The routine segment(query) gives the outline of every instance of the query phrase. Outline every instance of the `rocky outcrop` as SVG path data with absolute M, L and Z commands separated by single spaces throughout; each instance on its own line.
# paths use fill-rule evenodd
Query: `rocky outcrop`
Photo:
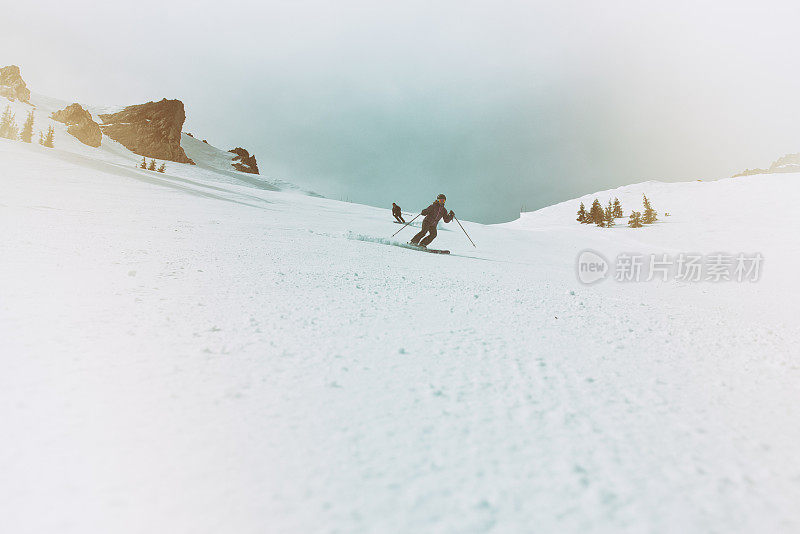
M 119 142 L 134 153 L 146 157 L 183 163 L 195 164 L 186 155 L 180 144 L 182 127 L 185 121 L 184 104 L 179 100 L 164 100 L 129 106 L 116 113 L 98 115 L 103 122 L 101 126 L 103 133 L 112 139 Z
M 80 141 L 85 144 L 92 147 L 99 147 L 102 139 L 102 133 L 99 124 L 93 120 L 92 115 L 77 103 L 73 103 L 65 108 L 52 114 L 52 118 L 67 125 L 67 132 L 75 137 Z
M 5 97 L 12 101 L 17 100 L 28 103 L 30 99 L 30 92 L 21 76 L 19 67 L 15 65 L 11 65 L 0 68 L 0 97 Z
M 771 164 L 768 169 L 757 168 L 753 169 L 748 169 L 732 176 L 733 178 L 737 177 L 761 174 L 784 173 L 789 173 L 800 172 L 800 153 L 796 153 L 792 154 L 788 154 L 779 158 Z
M 779 158 L 779 159 L 772 163 L 769 169 L 770 172 L 796 172 L 798 164 L 800 166 L 800 153 L 795 153 L 793 154 L 788 154 Z M 781 170 L 783 169 L 790 169 L 788 170 Z
M 751 169 L 748 168 L 741 172 L 736 174 L 732 175 L 732 178 L 761 174 L 766 174 L 770 172 L 766 169 L 757 168 Z
M 255 155 L 250 155 L 246 149 L 238 147 L 228 151 L 235 154 L 232 165 L 238 171 L 254 174 L 259 174 Z

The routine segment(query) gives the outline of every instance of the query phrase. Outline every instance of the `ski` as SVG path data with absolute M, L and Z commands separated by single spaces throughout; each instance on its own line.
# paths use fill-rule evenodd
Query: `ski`
M 450 254 L 450 250 L 432 249 L 411 243 L 406 243 L 410 248 L 427 252 L 437 254 Z

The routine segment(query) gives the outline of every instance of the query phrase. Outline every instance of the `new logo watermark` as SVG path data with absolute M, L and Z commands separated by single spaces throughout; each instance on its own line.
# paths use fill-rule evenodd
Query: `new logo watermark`
M 576 272 L 579 281 L 585 284 L 590 285 L 604 280 L 609 275 L 609 263 L 603 255 L 593 250 L 588 249 L 581 252 L 578 256 L 576 266 Z
M 620 253 L 612 264 L 598 251 L 588 249 L 579 253 L 576 262 L 576 272 L 578 280 L 585 284 L 594 284 L 612 276 L 618 282 L 676 281 L 693 283 L 706 282 L 756 282 L 760 278 L 764 257 L 759 253 L 746 253 L 730 254 L 726 253 L 700 254 L 694 253 L 662 254 Z

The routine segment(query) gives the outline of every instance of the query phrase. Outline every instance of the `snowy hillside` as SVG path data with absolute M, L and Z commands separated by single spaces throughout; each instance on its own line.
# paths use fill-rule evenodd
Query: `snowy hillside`
M 125 168 L 136 167 L 142 158 L 107 136 L 103 136 L 101 146 L 97 148 L 86 146 L 67 132 L 67 126 L 51 118 L 52 113 L 65 108 L 70 102 L 32 93 L 30 104 L 17 101 L 11 102 L 5 99 L 0 100 L 0 111 L 8 105 L 15 114 L 17 123 L 22 125 L 29 110 L 34 110 L 35 120 L 35 132 L 44 131 L 52 124 L 56 132 L 55 147 L 63 155 L 67 153 L 79 155 Z M 196 139 L 184 133 L 181 137 L 181 146 L 196 165 L 191 165 L 167 161 L 167 170 L 172 176 L 190 179 L 201 179 L 207 182 L 217 182 L 254 187 L 265 189 L 302 191 L 294 185 L 276 178 L 268 178 L 237 171 L 231 165 L 234 154 L 220 149 Z M 124 106 L 87 106 L 94 120 L 102 124 L 99 115 L 119 111 Z
M 0 443 L 0 531 L 17 533 L 166 532 L 306 533 L 311 532 L 797 532 L 800 528 L 800 461 L 797 456 L 800 385 L 796 227 L 792 208 L 800 201 L 800 175 L 786 174 L 678 184 L 640 183 L 550 207 L 504 225 L 487 226 L 461 221 L 477 245 L 474 249 L 455 222 L 441 225 L 435 246 L 453 251 L 444 257 L 395 246 L 411 237 L 382 209 L 287 193 L 225 168 L 226 154 L 184 136 L 182 146 L 198 166 L 170 164 L 165 175 L 135 169 L 137 158 L 106 138 L 98 151 L 81 145 L 59 130 L 55 150 L 0 139 L 0 328 L 2 432 Z M 611 261 L 621 254 L 763 254 L 764 262 L 758 281 L 604 281 L 584 286 L 576 276 L 576 257 L 587 248 Z M 596 228 L 574 222 L 578 202 L 619 196 L 627 213 L 640 207 L 642 191 L 669 217 L 646 229 Z M 429 191 L 412 212 L 430 204 Z M 447 202 L 459 214 L 459 198 Z
M 646 182 L 591 194 L 530 213 L 524 213 L 518 220 L 508 223 L 503 227 L 549 233 L 564 232 L 574 243 L 588 238 L 600 240 L 603 249 L 613 255 L 624 250 L 643 250 L 659 253 L 698 252 L 709 254 L 720 252 L 734 253 L 751 251 L 764 253 L 770 274 L 764 281 L 769 283 L 793 284 L 795 266 L 800 262 L 800 249 L 791 245 L 794 224 L 791 215 L 800 197 L 800 173 L 748 176 L 709 182 L 699 181 L 680 183 Z M 609 229 L 575 223 L 576 213 L 581 202 L 588 208 L 596 197 L 604 207 L 610 199 L 620 198 L 626 217 L 617 221 L 617 226 Z M 647 195 L 659 213 L 659 224 L 640 229 L 627 228 L 628 216 L 632 210 L 642 211 L 642 194 Z

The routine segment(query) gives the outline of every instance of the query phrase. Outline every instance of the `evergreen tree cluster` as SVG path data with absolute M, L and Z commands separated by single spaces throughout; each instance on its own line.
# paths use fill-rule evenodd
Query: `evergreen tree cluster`
M 579 209 L 577 213 L 577 217 L 576 219 L 579 223 L 583 224 L 587 223 L 587 220 L 588 214 L 586 211 L 585 206 L 583 202 L 581 202 L 580 205 Z
M 643 193 L 643 199 L 644 213 L 635 211 L 631 214 L 628 224 L 629 227 L 634 228 L 639 228 L 646 224 L 651 224 L 658 220 L 656 210 L 653 209 L 648 198 Z
M 47 148 L 54 148 L 54 128 L 51 124 L 48 128 L 46 135 L 41 130 L 39 133 L 39 144 Z
M 0 117 L 0 137 L 13 140 L 16 140 L 18 136 L 18 128 L 15 121 L 15 114 L 12 113 L 10 106 L 6 106 L 5 110 Z
M 657 220 L 657 213 L 652 207 L 647 197 L 643 194 L 644 213 L 641 221 L 645 224 L 651 224 Z
M 604 226 L 608 228 L 613 227 L 615 223 L 614 207 L 610 199 L 608 203 L 604 210 L 603 217 Z
M 577 214 L 577 221 L 583 224 L 595 224 L 601 227 L 609 228 L 614 226 L 616 222 L 615 219 L 624 217 L 623 209 L 619 199 L 616 196 L 613 200 L 609 200 L 605 208 L 603 208 L 598 199 L 594 200 L 588 211 L 582 201 Z M 652 206 L 646 195 L 643 195 L 643 200 L 644 208 L 643 212 L 633 211 L 630 216 L 628 226 L 634 228 L 639 228 L 646 224 L 651 224 L 658 220 L 657 217 L 658 213 Z
M 21 131 L 16 123 L 16 116 L 11 110 L 10 106 L 6 106 L 5 110 L 0 117 L 0 137 L 12 140 L 21 140 L 22 142 L 31 143 L 33 138 L 35 116 L 33 110 L 29 111 Z M 46 147 L 50 148 L 54 147 L 55 134 L 54 127 L 50 124 L 46 134 L 39 130 L 39 144 Z
M 31 143 L 32 142 L 34 122 L 34 115 L 33 110 L 29 111 L 22 129 L 20 133 L 20 140 L 27 143 Z
M 615 218 L 619 218 L 624 217 L 624 215 L 621 203 L 617 197 L 614 198 L 613 207 L 613 215 Z
M 151 159 L 150 163 L 148 164 L 145 157 L 142 157 L 142 161 L 140 162 L 139 167 L 144 170 L 156 171 L 163 174 L 166 170 L 166 165 L 162 162 L 158 168 L 156 167 L 157 163 L 155 159 Z
M 623 216 L 622 207 L 619 199 L 615 197 L 613 201 L 610 199 L 607 205 L 604 209 L 597 198 L 594 200 L 588 212 L 582 202 L 577 214 L 577 221 L 583 224 L 596 224 L 597 226 L 609 228 L 614 226 L 616 218 Z

